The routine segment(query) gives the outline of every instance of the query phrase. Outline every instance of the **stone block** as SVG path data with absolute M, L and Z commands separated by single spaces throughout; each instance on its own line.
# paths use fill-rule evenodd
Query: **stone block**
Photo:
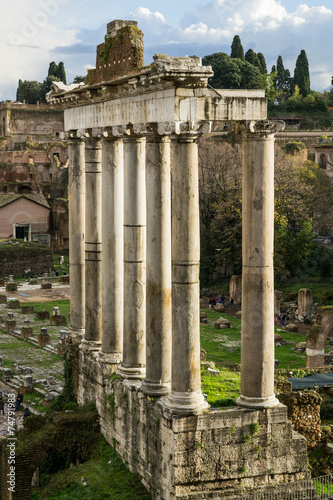
M 229 284 L 229 293 L 230 299 L 233 298 L 234 300 L 234 304 L 238 306 L 241 302 L 242 284 L 242 276 L 239 275 L 235 275 L 231 277 Z
M 230 323 L 227 319 L 220 317 L 214 324 L 215 328 L 220 328 L 218 329 L 225 328 L 230 328 Z
M 67 348 L 66 343 L 65 343 L 61 341 L 57 344 L 57 355 L 64 355 L 64 352 L 65 354 Z
M 15 283 L 7 283 L 6 286 L 6 291 L 9 292 L 13 292 L 17 291 L 17 284 Z
M 47 282 L 43 282 L 42 284 L 41 282 L 41 289 L 43 290 L 47 290 L 52 289 L 52 283 Z
M 58 326 L 66 326 L 67 323 L 66 318 L 65 316 L 61 315 L 57 316 L 52 316 L 51 319 L 51 325 Z
M 0 287 L 4 287 L 5 285 L 5 281 L 2 279 L 0 279 Z
M 200 361 L 206 361 L 207 353 L 202 347 L 200 350 Z
M 3 377 L 6 379 L 8 379 L 12 377 L 12 370 L 8 368 L 3 368 L 2 373 L 3 373 Z
M 7 304 L 7 308 L 12 309 L 17 309 L 21 307 L 20 302 L 18 299 L 13 299 L 15 300 L 10 299 L 12 300 L 8 300 Z
M 33 377 L 30 375 L 26 375 L 24 378 L 24 387 L 28 388 L 32 388 L 33 386 Z
M 207 322 L 207 318 L 207 314 L 201 311 L 200 312 L 200 322 L 203 323 L 204 321 L 202 320 L 206 320 L 205 322 Z
M 0 304 L 6 304 L 7 302 L 7 296 L 3 294 L 0 294 Z
M 236 312 L 235 317 L 239 319 L 241 319 L 241 311 L 237 311 L 239 312 Z
M 22 339 L 26 339 L 33 336 L 33 331 L 32 327 L 26 327 L 26 326 L 21 328 L 21 337 Z
M 70 278 L 69 275 L 62 275 L 64 276 L 60 276 L 59 281 L 61 283 L 68 283 L 70 282 Z
M 47 334 L 40 333 L 38 336 L 38 346 L 40 347 L 44 347 L 46 345 L 50 344 L 50 336 L 51 335 Z
M 214 311 L 219 313 L 223 313 L 225 309 L 225 306 L 221 303 L 217 303 L 214 307 Z
M 28 305 L 21 305 L 21 313 L 26 314 L 33 314 L 34 312 L 34 306 Z
M 41 310 L 36 312 L 36 318 L 39 319 L 44 319 L 42 320 L 48 319 L 46 320 L 50 319 L 50 316 L 49 311 L 45 310 Z
M 5 323 L 5 331 L 8 333 L 14 331 L 16 328 L 17 324 L 15 320 L 6 320 Z
M 286 325 L 285 330 L 289 332 L 297 332 L 298 330 L 298 328 L 296 324 L 290 323 Z
M 308 311 L 309 309 L 313 304 L 313 298 L 312 291 L 308 289 L 300 289 L 298 292 L 298 315 L 303 317 L 307 316 Z
M 207 376 L 208 375 L 215 376 L 220 376 L 220 371 L 217 369 L 215 369 L 208 367 L 206 371 Z
M 274 343 L 277 344 L 275 343 L 280 343 L 283 339 L 283 337 L 279 334 L 274 334 Z

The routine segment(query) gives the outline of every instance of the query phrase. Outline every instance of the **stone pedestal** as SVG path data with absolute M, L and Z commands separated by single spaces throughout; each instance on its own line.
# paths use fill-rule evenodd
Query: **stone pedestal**
M 13 300 L 8 300 L 7 304 L 7 308 L 10 309 L 19 309 L 21 307 L 20 303 L 21 302 L 17 299 Z
M 2 279 L 0 279 L 0 287 L 4 287 L 5 285 L 5 281 Z
M 26 314 L 34 314 L 34 306 L 25 305 L 21 305 L 21 313 Z
M 59 281 L 60 283 L 64 283 L 69 284 L 70 280 L 70 279 L 69 275 L 62 275 L 64 276 L 60 276 Z
M 74 133 L 70 133 L 68 143 L 69 181 L 68 189 L 69 207 L 69 258 L 70 274 L 72 278 L 70 290 L 70 313 L 71 315 L 69 329 L 80 335 L 84 335 L 85 319 L 85 247 L 84 243 L 85 233 L 85 149 L 84 142 L 80 139 L 76 138 Z
M 0 304 L 6 304 L 7 302 L 7 296 L 2 294 L 0 296 Z
M 32 327 L 22 327 L 21 330 L 21 337 L 22 339 L 26 339 L 33 336 L 33 331 Z
M 243 194 L 242 279 L 242 300 L 241 351 L 242 355 L 241 364 L 241 395 L 236 401 L 238 405 L 250 408 L 266 408 L 275 406 L 279 403 L 274 394 L 274 284 L 273 261 L 274 205 L 274 135 L 268 123 L 250 124 L 250 131 L 243 134 Z
M 41 284 L 41 289 L 43 290 L 52 289 L 52 284 L 48 282 L 44 282 L 42 283 Z
M 172 305 L 171 300 L 171 199 L 170 176 L 170 138 L 154 136 L 149 138 L 147 145 L 147 310 L 147 356 L 146 377 L 143 382 L 143 389 L 146 394 L 157 396 L 167 395 L 170 391 L 171 369 Z
M 14 331 L 16 328 L 17 324 L 15 320 L 6 320 L 5 323 L 5 331 L 8 333 Z
M 45 310 L 41 310 L 36 312 L 36 318 L 39 319 L 47 320 L 50 318 L 50 314 L 49 311 Z
M 42 348 L 43 347 L 46 345 L 50 344 L 50 335 L 46 333 L 40 333 L 38 336 L 38 346 Z
M 109 362 L 118 364 L 122 361 L 123 343 L 124 297 L 124 183 L 123 140 L 105 131 L 102 146 L 102 155 L 103 159 L 102 168 L 102 195 L 103 199 L 102 214 L 102 221 L 104 230 L 102 246 L 102 352 L 108 355 Z M 118 129 L 112 131 L 117 134 Z
M 125 190 L 124 239 L 124 331 L 123 360 L 118 370 L 122 377 L 128 379 L 142 379 L 145 375 L 146 353 L 146 216 L 145 161 L 145 138 L 140 138 L 126 139 L 124 144 Z
M 92 341 L 100 342 L 102 337 L 102 278 L 101 255 L 102 227 L 102 214 L 101 153 L 101 140 L 96 136 L 97 132 L 93 130 L 86 139 L 85 144 L 85 177 L 86 181 L 85 188 L 85 281 L 86 290 L 85 297 L 86 302 L 85 315 L 85 340 Z
M 62 315 L 58 315 L 60 316 L 52 316 L 51 319 L 51 325 L 58 326 L 66 326 L 67 322 L 66 317 Z
M 6 284 L 6 291 L 9 292 L 13 292 L 17 291 L 17 285 L 18 284 L 14 283 L 11 282 Z

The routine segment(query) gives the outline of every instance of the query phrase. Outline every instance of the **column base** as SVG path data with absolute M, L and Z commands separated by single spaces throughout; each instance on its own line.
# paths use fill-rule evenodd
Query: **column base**
M 145 378 L 146 374 L 146 367 L 128 367 L 121 365 L 118 368 L 117 372 L 122 378 L 127 379 L 133 379 L 131 380 L 137 379 L 141 380 Z
M 146 380 L 148 379 L 144 379 L 142 383 L 142 384 L 141 388 L 144 393 L 150 396 L 154 396 L 158 397 L 167 396 L 170 392 L 171 387 L 170 383 L 153 383 Z
M 92 351 L 90 352 L 96 351 L 100 351 L 102 343 L 101 341 L 95 341 L 83 339 L 82 340 L 80 344 L 80 349 L 87 351 Z
M 83 340 L 85 335 L 85 330 L 83 329 L 77 329 L 73 327 L 69 326 L 68 332 L 69 336 L 73 339 L 79 339 Z
M 107 353 L 102 351 L 98 353 L 98 360 L 104 363 L 111 364 L 115 364 L 119 365 L 122 361 L 122 354 L 119 352 Z
M 275 407 L 279 405 L 280 404 L 279 400 L 275 397 L 275 393 L 272 396 L 261 398 L 248 397 L 241 395 L 237 398 L 236 403 L 238 406 L 246 408 L 255 409 L 263 409 Z
M 191 392 L 192 393 L 182 392 L 176 392 L 172 391 L 169 396 L 159 399 L 158 405 L 164 410 L 173 414 L 197 414 L 201 413 L 210 408 L 210 406 L 205 399 L 201 391 Z

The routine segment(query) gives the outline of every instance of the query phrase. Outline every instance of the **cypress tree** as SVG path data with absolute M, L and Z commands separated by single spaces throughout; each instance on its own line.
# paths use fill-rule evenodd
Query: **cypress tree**
M 57 76 L 58 70 L 58 65 L 53 61 L 49 64 L 48 75 L 49 76 Z
M 264 55 L 260 52 L 257 55 L 260 65 L 260 70 L 262 74 L 266 74 L 267 72 L 267 67 Z
M 58 77 L 60 81 L 66 84 L 66 76 L 64 64 L 61 60 L 61 62 L 59 62 L 58 69 L 56 76 Z
M 255 66 L 259 68 L 260 72 L 261 70 L 261 66 L 257 55 L 251 48 L 246 52 L 245 57 L 245 61 L 246 61 Z
M 241 43 L 240 37 L 237 35 L 235 35 L 232 42 L 231 49 L 231 53 L 230 57 L 233 58 L 238 58 L 242 60 L 243 61 L 245 61 L 244 51 L 243 47 Z
M 307 57 L 305 50 L 302 50 L 297 59 L 294 74 L 294 85 L 297 85 L 299 87 L 302 97 L 306 97 L 310 91 L 310 82 L 309 65 Z
M 277 75 L 275 81 L 275 88 L 278 90 L 283 90 L 285 85 L 285 70 L 282 58 L 283 57 L 279 55 L 277 60 L 276 71 L 277 71 Z

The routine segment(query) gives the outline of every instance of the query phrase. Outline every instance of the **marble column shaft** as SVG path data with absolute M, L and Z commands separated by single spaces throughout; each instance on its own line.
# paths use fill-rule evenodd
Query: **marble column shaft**
M 161 137 L 157 135 L 147 140 L 147 247 L 147 342 L 146 377 L 142 387 L 145 393 L 156 396 L 164 395 L 170 393 L 171 367 L 172 306 L 171 301 L 171 198 L 170 175 L 170 140 L 167 136 Z
M 97 138 L 90 137 L 85 140 L 86 191 L 86 211 L 85 262 L 86 272 L 85 276 L 86 284 L 86 312 L 85 339 L 88 341 L 100 342 L 102 329 L 102 277 L 101 254 L 102 226 L 102 216 L 101 149 L 101 141 Z
M 173 328 L 172 349 L 172 368 L 171 393 L 160 404 L 175 413 L 198 413 L 209 407 L 201 391 L 200 361 L 199 280 L 200 239 L 199 216 L 198 161 L 198 149 L 195 137 L 184 135 L 176 139 L 175 146 L 173 168 L 172 199 L 172 317 Z
M 109 362 L 120 363 L 122 359 L 123 341 L 124 282 L 123 276 L 124 242 L 124 180 L 123 157 L 123 140 L 110 137 L 102 141 L 102 223 L 103 229 L 102 254 L 102 352 L 108 354 Z
M 69 329 L 74 333 L 83 335 L 85 326 L 85 246 L 84 242 L 85 234 L 85 149 L 84 142 L 79 139 L 68 139 L 68 146 L 69 174 L 68 188 L 69 192 L 68 196 L 69 200 L 69 258 L 71 285 L 70 288 L 70 322 Z
M 119 368 L 119 372 L 122 377 L 128 379 L 141 379 L 145 377 L 146 343 L 146 200 L 145 177 L 145 151 L 146 139 L 142 137 L 133 137 L 124 139 L 124 166 L 125 182 L 124 197 L 125 201 L 124 222 L 124 330 L 123 361 Z
M 279 403 L 274 394 L 274 281 L 273 258 L 274 222 L 274 134 L 266 132 L 249 132 L 243 135 L 243 192 L 242 197 L 243 207 L 242 218 L 243 222 L 242 251 L 242 300 L 241 353 L 241 395 L 237 401 L 237 405 L 253 408 L 265 408 L 275 406 Z

